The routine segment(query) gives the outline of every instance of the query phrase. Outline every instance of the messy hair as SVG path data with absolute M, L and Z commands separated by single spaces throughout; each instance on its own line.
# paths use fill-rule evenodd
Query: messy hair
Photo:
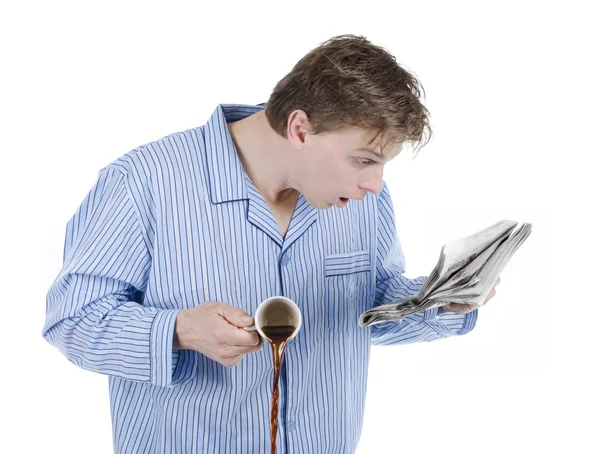
M 398 64 L 395 57 L 387 50 L 373 44 L 363 36 L 341 35 L 329 39 L 305 55 L 283 79 L 278 82 L 266 104 L 265 113 L 271 127 L 283 137 L 287 137 L 287 125 L 289 116 L 296 108 L 304 111 L 310 120 L 312 133 L 329 132 L 355 127 L 374 134 L 371 142 L 377 141 L 384 148 L 389 144 L 410 144 L 416 152 L 430 141 L 432 130 L 429 123 L 429 112 L 421 102 L 425 95 L 424 89 L 414 74 Z

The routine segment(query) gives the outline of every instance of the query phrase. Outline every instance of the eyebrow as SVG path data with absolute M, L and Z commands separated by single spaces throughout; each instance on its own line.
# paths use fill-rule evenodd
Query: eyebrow
M 380 154 L 369 148 L 365 147 L 361 147 L 356 150 L 366 152 L 381 159 L 382 159 L 386 158 L 381 154 Z

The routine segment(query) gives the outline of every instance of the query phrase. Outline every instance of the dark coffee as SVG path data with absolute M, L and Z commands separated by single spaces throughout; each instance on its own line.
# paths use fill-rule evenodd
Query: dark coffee
M 290 337 L 296 329 L 294 326 L 288 325 L 277 325 L 260 327 L 271 346 L 272 355 L 274 364 L 274 377 L 271 404 L 271 454 L 276 454 L 277 414 L 278 416 L 279 392 L 279 382 L 285 349 Z

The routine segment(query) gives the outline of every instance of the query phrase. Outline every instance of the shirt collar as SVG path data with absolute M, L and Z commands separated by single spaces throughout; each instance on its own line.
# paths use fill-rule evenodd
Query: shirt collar
M 228 122 L 240 120 L 264 109 L 265 103 L 255 105 L 219 104 L 206 124 L 205 137 L 210 196 L 213 203 L 219 203 L 245 199 L 248 199 L 248 178 L 237 153 L 232 137 L 227 126 Z

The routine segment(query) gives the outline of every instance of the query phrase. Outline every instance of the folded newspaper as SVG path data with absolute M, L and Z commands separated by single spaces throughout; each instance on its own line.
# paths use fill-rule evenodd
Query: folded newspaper
M 524 223 L 517 229 L 517 221 L 503 220 L 487 228 L 467 237 L 444 245 L 437 264 L 418 293 L 400 301 L 375 307 L 363 313 L 359 318 L 359 325 L 367 326 L 390 321 L 398 321 L 409 315 L 452 303 L 482 305 L 507 262 L 530 234 L 532 227 L 530 223 Z

